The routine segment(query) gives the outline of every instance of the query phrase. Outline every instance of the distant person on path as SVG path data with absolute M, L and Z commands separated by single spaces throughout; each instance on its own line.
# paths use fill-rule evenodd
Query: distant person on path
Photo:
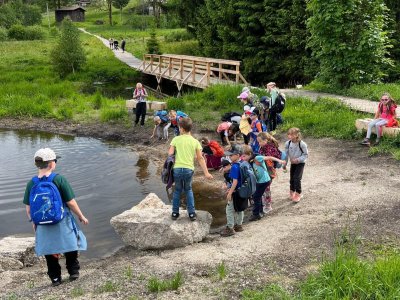
M 273 135 L 275 132 L 277 124 L 277 113 L 274 108 L 275 102 L 278 96 L 279 91 L 278 90 L 275 82 L 269 82 L 266 86 L 267 90 L 270 94 L 271 98 L 270 99 L 269 105 L 268 122 L 268 131 Z
M 308 157 L 308 148 L 306 143 L 301 140 L 301 134 L 299 128 L 289 128 L 287 135 L 289 139 L 285 144 L 286 158 L 286 162 L 290 159 L 290 199 L 294 202 L 299 202 L 303 196 L 301 182 L 304 169 L 305 163 Z M 286 165 L 284 165 L 282 169 L 286 170 Z
M 124 38 L 123 38 L 121 42 L 121 49 L 124 54 L 126 42 Z
M 370 146 L 370 139 L 373 127 L 375 127 L 376 131 L 377 138 L 374 145 L 378 145 L 380 143 L 380 139 L 382 134 L 382 126 L 393 127 L 398 126 L 396 111 L 397 106 L 394 100 L 388 93 L 384 93 L 381 98 L 376 112 L 373 120 L 368 123 L 368 128 L 366 138 L 360 143 L 363 145 Z
M 61 267 L 59 263 L 60 253 L 64 253 L 65 259 L 70 281 L 78 279 L 79 275 L 80 265 L 78 259 L 78 251 L 87 249 L 86 239 L 72 215 L 71 211 L 78 217 L 79 221 L 86 225 L 90 222 L 82 213 L 75 199 L 74 193 L 66 178 L 61 175 L 52 173 L 56 167 L 58 157 L 52 149 L 48 148 L 38 149 L 34 156 L 34 160 L 35 164 L 38 169 L 38 175 L 33 178 L 27 184 L 24 196 L 23 202 L 26 206 L 26 212 L 30 221 L 32 221 L 31 211 L 33 215 L 35 210 L 31 209 L 32 201 L 36 200 L 39 194 L 31 195 L 31 191 L 33 188 L 35 193 L 38 182 L 42 182 L 52 178 L 52 182 L 56 187 L 60 193 L 64 209 L 67 213 L 61 221 L 55 224 L 44 224 L 34 225 L 35 235 L 35 251 L 38 256 L 44 255 L 46 259 L 48 271 L 47 273 L 51 280 L 53 286 L 57 286 L 61 284 L 62 279 L 61 274 Z
M 112 49 L 113 51 L 114 47 L 114 42 L 113 38 L 110 38 L 109 41 L 109 45 L 110 49 Z
M 137 126 L 139 122 L 140 117 L 141 119 L 141 123 L 140 123 L 143 128 L 145 119 L 146 111 L 146 100 L 148 95 L 147 92 L 141 83 L 137 83 L 135 89 L 133 93 L 133 99 L 137 100 L 136 109 L 136 115 L 135 126 Z
M 116 40 L 114 40 L 113 44 L 113 48 L 114 50 L 118 50 L 119 44 L 120 43 Z
M 195 208 L 194 197 L 192 189 L 192 180 L 194 172 L 194 158 L 196 158 L 204 174 L 207 179 L 213 179 L 213 176 L 209 173 L 203 156 L 202 155 L 202 148 L 200 142 L 191 136 L 192 124 L 192 120 L 188 117 L 179 120 L 179 125 L 180 135 L 175 137 L 172 139 L 168 153 L 169 156 L 175 155 L 175 163 L 173 169 L 173 173 L 175 184 L 175 189 L 173 195 L 172 211 L 171 220 L 177 220 L 179 216 L 180 198 L 183 192 L 186 194 L 187 210 L 190 220 L 195 221 L 197 217 L 196 215 Z

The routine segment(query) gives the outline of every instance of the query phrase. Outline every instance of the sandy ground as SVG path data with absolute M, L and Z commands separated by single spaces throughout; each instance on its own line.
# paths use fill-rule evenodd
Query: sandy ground
M 174 250 L 142 252 L 127 247 L 107 258 L 82 263 L 81 278 L 74 282 L 66 282 L 56 288 L 51 287 L 44 263 L 20 270 L 0 273 L 0 297 L 16 299 L 176 299 L 238 299 L 244 289 L 261 288 L 268 283 L 276 283 L 292 289 L 298 280 L 315 270 L 322 257 L 332 252 L 335 241 L 349 239 L 344 232 L 348 231 L 360 241 L 362 248 L 368 250 L 372 244 L 397 243 L 400 226 L 399 214 L 400 210 L 398 191 L 400 187 L 399 163 L 387 157 L 368 157 L 367 149 L 352 141 L 340 141 L 329 139 L 314 139 L 305 137 L 311 153 L 305 169 L 303 179 L 304 198 L 297 205 L 288 200 L 289 174 L 280 172 L 272 185 L 273 211 L 259 221 L 245 224 L 244 231 L 225 239 L 216 234 L 211 234 L 204 242 Z M 151 149 L 152 155 L 165 155 L 166 144 L 146 148 L 149 143 L 145 129 L 132 130 L 116 126 L 86 126 L 53 122 L 45 127 L 43 121 L 37 120 L 24 121 L 1 119 L 0 128 L 25 128 L 34 129 L 49 128 L 51 132 L 85 135 L 131 143 L 140 140 L 139 152 Z M 154 276 L 160 279 L 170 278 L 178 271 L 183 272 L 184 284 L 176 291 L 150 293 L 147 287 L 149 279 Z M 223 262 L 227 276 L 221 279 L 217 269 Z M 205 179 L 199 174 L 195 179 L 201 181 Z M 214 172 L 219 181 L 221 175 Z

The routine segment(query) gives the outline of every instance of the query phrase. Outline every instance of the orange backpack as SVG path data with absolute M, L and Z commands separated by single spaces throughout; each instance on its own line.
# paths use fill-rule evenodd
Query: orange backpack
M 224 155 L 224 149 L 219 145 L 217 141 L 211 140 L 208 145 L 213 153 L 214 156 L 219 157 L 223 157 Z

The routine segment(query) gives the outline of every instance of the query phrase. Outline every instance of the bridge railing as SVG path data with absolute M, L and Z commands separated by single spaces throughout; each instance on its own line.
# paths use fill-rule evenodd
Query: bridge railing
M 240 72 L 240 61 L 217 59 L 180 55 L 167 55 L 145 54 L 143 58 L 143 62 L 139 69 L 145 73 L 151 74 L 156 76 L 159 82 L 162 78 L 166 78 L 177 81 L 178 88 L 180 91 L 182 85 L 186 84 L 203 88 L 216 83 L 225 83 L 229 82 L 234 83 L 241 83 L 248 84 Z

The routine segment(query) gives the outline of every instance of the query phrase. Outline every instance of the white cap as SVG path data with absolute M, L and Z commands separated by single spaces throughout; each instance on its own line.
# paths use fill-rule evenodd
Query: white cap
M 250 111 L 251 109 L 252 108 L 248 105 L 245 105 L 244 108 L 245 113 L 246 111 Z
M 250 91 L 249 87 L 245 86 L 244 88 L 243 86 L 242 93 L 244 92 L 249 93 Z
M 44 161 L 42 162 L 52 161 L 58 158 L 60 158 L 60 156 L 57 156 L 53 150 L 49 148 L 41 148 L 35 153 L 34 158 L 35 161 Z

